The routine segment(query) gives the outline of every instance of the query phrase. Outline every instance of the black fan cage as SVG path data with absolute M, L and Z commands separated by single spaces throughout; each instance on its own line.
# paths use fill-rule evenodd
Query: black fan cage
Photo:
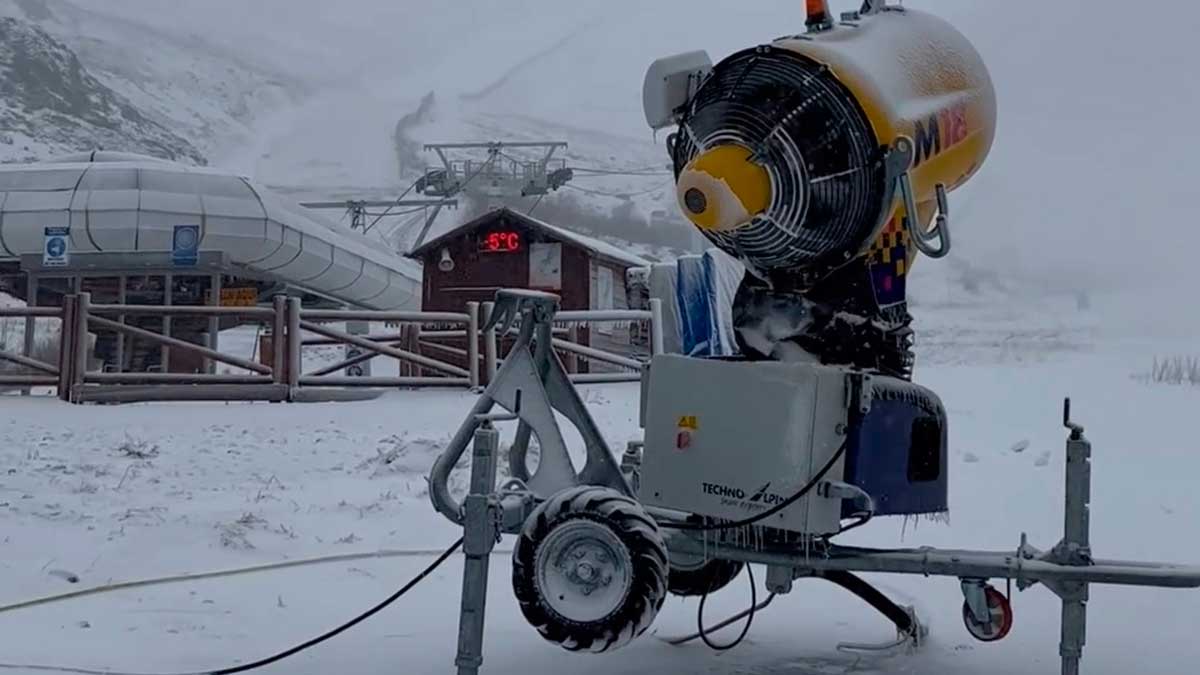
M 882 148 L 856 99 L 826 67 L 792 51 L 766 45 L 734 54 L 717 65 L 690 103 L 671 151 L 676 177 L 696 155 L 719 144 L 737 143 L 750 148 L 769 173 L 772 183 L 772 199 L 768 209 L 749 224 L 732 232 L 704 232 L 714 244 L 762 273 L 788 273 L 819 276 L 849 261 L 877 230 L 887 193 Z

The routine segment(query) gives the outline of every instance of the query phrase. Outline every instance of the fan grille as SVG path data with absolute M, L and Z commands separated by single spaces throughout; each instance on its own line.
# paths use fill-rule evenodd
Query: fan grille
M 772 180 L 772 200 L 767 210 L 747 225 L 729 232 L 704 232 L 715 245 L 761 272 L 821 273 L 845 263 L 873 234 L 879 222 L 886 191 L 881 148 L 865 115 L 850 92 L 824 66 L 791 51 L 767 45 L 734 54 L 718 64 L 689 104 L 672 151 L 676 177 L 695 156 L 719 144 L 736 143 L 752 149 Z

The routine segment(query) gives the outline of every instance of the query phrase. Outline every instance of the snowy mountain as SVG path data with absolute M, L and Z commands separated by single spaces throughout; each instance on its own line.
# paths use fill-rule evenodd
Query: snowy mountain
M 148 117 L 129 101 L 99 80 L 84 67 L 74 52 L 39 27 L 10 17 L 0 17 L 0 159 L 29 160 L 63 152 L 101 148 L 137 152 L 193 163 L 204 163 L 204 157 L 193 144 L 166 126 Z
M 255 127 L 266 113 L 292 105 L 305 92 L 302 82 L 264 64 L 247 60 L 194 32 L 178 21 L 174 29 L 147 25 L 109 11 L 107 2 L 93 7 L 66 0 L 0 0 L 0 13 L 53 39 L 58 53 L 64 53 L 95 82 L 122 100 L 121 106 L 179 139 L 157 151 L 154 144 L 139 145 L 132 139 L 138 134 L 131 128 L 131 140 L 105 139 L 107 149 L 125 149 L 201 163 L 228 153 L 230 148 L 245 146 L 257 134 Z M 73 113 L 42 120 L 37 137 L 29 140 L 30 149 L 2 155 L 9 160 L 42 158 L 62 151 L 92 149 L 97 142 L 85 136 L 75 143 L 42 145 L 43 137 L 59 134 L 59 128 L 74 125 Z M 112 116 L 112 111 L 96 111 L 94 117 Z M 122 127 L 119 116 L 112 118 L 114 127 Z M 0 130 L 11 131 L 8 123 L 0 125 Z
M 731 11 L 725 2 L 615 0 L 585 5 L 538 0 L 417 3 L 379 0 L 172 0 L 0 0 L 0 11 L 30 19 L 77 52 L 83 65 L 100 80 L 193 143 L 217 166 L 244 173 L 297 198 L 394 197 L 436 158 L 420 150 L 424 143 L 498 140 L 563 140 L 570 165 L 630 174 L 584 174 L 537 206 L 537 214 L 607 226 L 632 222 L 641 229 L 620 235 L 653 243 L 663 227 L 687 237 L 682 224 L 651 225 L 655 213 L 677 214 L 664 145 L 644 126 L 640 89 L 646 66 L 661 55 L 706 48 L 714 59 L 801 29 L 804 5 L 794 0 L 754 0 Z M 959 27 L 978 47 L 993 74 L 1001 110 L 994 152 L 976 179 L 951 197 L 958 259 L 1022 293 L 1073 292 L 1081 286 L 1106 292 L 1131 285 L 1173 295 L 1187 286 L 1177 273 L 1190 265 L 1187 226 L 1194 208 L 1188 171 L 1198 138 L 1191 111 L 1200 105 L 1200 83 L 1187 69 L 1200 14 L 1192 4 L 1152 0 L 1137 5 L 1143 15 L 1161 17 L 1151 29 L 1130 27 L 1127 4 L 1112 0 L 995 3 L 982 0 L 906 0 L 906 6 L 938 12 Z M 916 274 L 955 277 L 960 273 L 923 260 Z M 472 211 L 450 211 L 436 227 L 447 228 Z M 832 0 L 834 11 L 853 9 L 858 0 Z

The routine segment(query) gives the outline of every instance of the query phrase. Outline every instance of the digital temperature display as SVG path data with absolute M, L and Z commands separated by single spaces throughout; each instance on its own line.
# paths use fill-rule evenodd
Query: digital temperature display
M 480 236 L 479 241 L 479 251 L 487 253 L 506 253 L 519 251 L 521 247 L 521 238 L 519 233 L 514 231 L 494 231 Z

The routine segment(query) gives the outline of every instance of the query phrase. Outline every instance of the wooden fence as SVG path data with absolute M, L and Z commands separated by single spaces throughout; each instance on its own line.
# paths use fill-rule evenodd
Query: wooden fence
M 502 341 L 495 328 L 483 329 L 492 310 L 492 303 L 468 303 L 463 313 L 304 309 L 299 298 L 276 296 L 271 306 L 237 307 L 92 304 L 89 292 L 65 296 L 62 308 L 0 308 L 0 318 L 23 318 L 27 323 L 24 354 L 0 349 L 0 360 L 15 364 L 25 372 L 0 374 L 0 386 L 20 388 L 26 394 L 37 388 L 52 388 L 62 400 L 74 403 L 201 400 L 224 401 L 293 401 L 362 398 L 351 390 L 408 387 L 449 387 L 477 389 L 494 375 L 501 360 Z M 92 334 L 97 329 L 151 342 L 231 367 L 231 373 L 109 372 L 90 366 Z M 267 357 L 256 361 L 126 323 L 127 316 L 232 318 L 268 327 L 270 348 L 261 350 Z M 571 378 L 580 383 L 638 381 L 642 362 L 630 356 L 583 345 L 568 338 L 577 331 L 562 331 L 553 343 L 556 350 L 571 357 L 618 368 L 618 372 L 573 374 Z M 596 322 L 646 322 L 650 329 L 652 354 L 662 352 L 661 307 L 653 300 L 649 311 L 565 311 L 555 321 L 578 326 Z M 56 319 L 62 323 L 56 363 L 39 360 L 32 355 L 32 323 L 40 319 Z M 303 373 L 303 347 L 341 345 L 356 347 L 360 354 Z M 349 368 L 380 356 L 395 359 L 400 365 L 398 376 L 353 376 L 342 374 Z M 400 328 L 399 332 L 360 336 L 330 326 L 349 321 L 377 322 Z M 455 338 L 463 344 L 456 348 L 437 339 Z

